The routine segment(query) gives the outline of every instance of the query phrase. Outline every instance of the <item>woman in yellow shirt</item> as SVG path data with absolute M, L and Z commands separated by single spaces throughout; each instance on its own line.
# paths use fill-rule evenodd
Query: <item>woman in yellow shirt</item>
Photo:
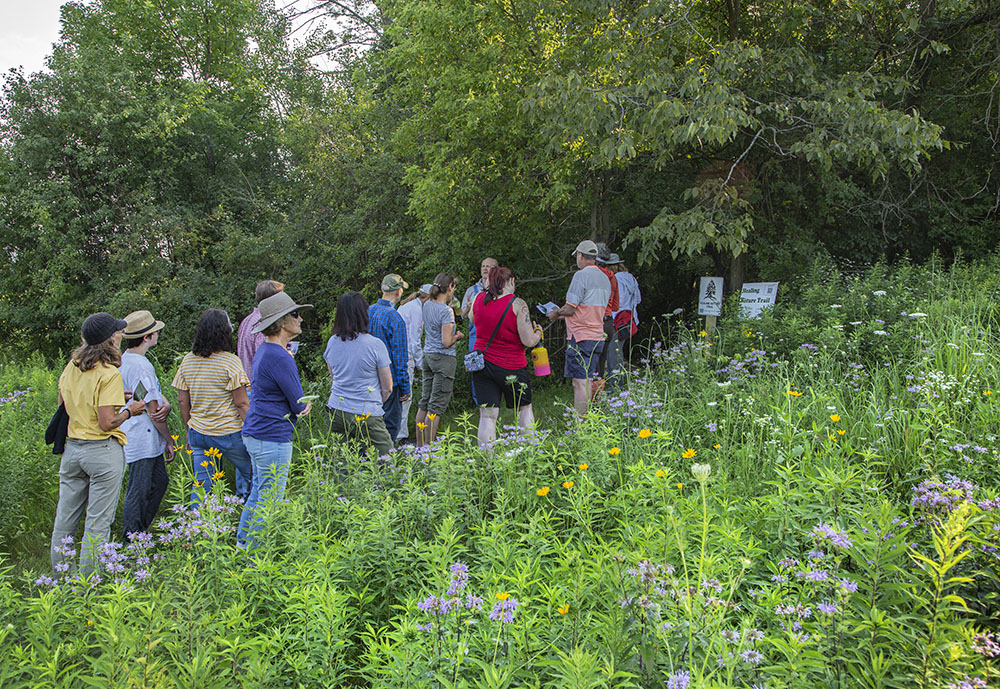
M 125 466 L 123 447 L 127 440 L 119 427 L 126 419 L 144 412 L 145 402 L 133 401 L 126 407 L 122 378 L 118 369 L 121 363 L 120 343 L 126 322 L 101 311 L 88 317 L 82 327 L 83 344 L 74 351 L 59 379 L 59 402 L 64 405 L 69 418 L 67 440 L 60 466 L 60 490 L 50 547 L 51 562 L 57 578 L 63 576 L 71 567 L 65 556 L 74 550 L 72 543 L 80 522 L 86 512 L 85 532 L 80 557 L 80 571 L 84 574 L 92 573 L 99 545 L 108 539 L 118 503 Z
M 223 477 L 222 457 L 234 465 L 247 479 L 252 481 L 252 463 L 240 433 L 249 408 L 248 381 L 241 360 L 233 351 L 233 328 L 226 311 L 212 308 L 204 311 L 196 325 L 192 350 L 184 356 L 176 372 L 172 385 L 177 389 L 179 410 L 187 430 L 187 448 L 191 453 L 195 483 L 191 496 L 191 507 L 198 510 L 203 496 L 211 492 L 214 481 Z

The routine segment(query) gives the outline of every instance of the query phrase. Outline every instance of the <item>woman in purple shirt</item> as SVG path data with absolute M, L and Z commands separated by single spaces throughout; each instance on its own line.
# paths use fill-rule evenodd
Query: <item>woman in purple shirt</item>
M 293 357 L 286 348 L 289 342 L 301 333 L 301 310 L 312 305 L 298 305 L 283 291 L 260 302 L 261 321 L 253 330 L 265 334 L 266 340 L 258 349 L 253 359 L 252 386 L 249 410 L 242 429 L 243 442 L 253 462 L 253 474 L 250 494 L 242 513 L 237 535 L 238 545 L 252 549 L 256 546 L 256 534 L 262 527 L 261 520 L 253 515 L 262 498 L 280 501 L 283 497 L 291 460 L 293 432 L 296 419 L 309 413 L 311 405 L 305 401 L 297 368 Z

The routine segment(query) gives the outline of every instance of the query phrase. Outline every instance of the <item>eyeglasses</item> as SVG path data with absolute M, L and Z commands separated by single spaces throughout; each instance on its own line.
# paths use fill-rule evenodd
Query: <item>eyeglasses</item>
M 300 316 L 298 311 L 296 310 L 294 311 L 293 311 L 288 315 L 290 315 L 294 318 L 299 318 Z

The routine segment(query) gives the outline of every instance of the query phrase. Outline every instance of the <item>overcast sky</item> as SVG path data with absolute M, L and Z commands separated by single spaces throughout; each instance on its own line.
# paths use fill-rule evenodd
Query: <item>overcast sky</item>
M 60 27 L 59 10 L 63 0 L 0 0 L 0 69 L 4 73 L 12 67 L 23 66 L 27 74 L 44 68 L 44 58 L 50 53 L 52 45 L 58 38 Z
M 2 76 L 11 68 L 22 66 L 27 74 L 43 69 L 45 58 L 51 53 L 52 45 L 59 37 L 60 25 L 60 7 L 67 0 L 0 0 L 0 84 L 2 84 Z M 290 5 L 296 5 L 309 0 L 276 0 L 276 5 L 283 8 Z

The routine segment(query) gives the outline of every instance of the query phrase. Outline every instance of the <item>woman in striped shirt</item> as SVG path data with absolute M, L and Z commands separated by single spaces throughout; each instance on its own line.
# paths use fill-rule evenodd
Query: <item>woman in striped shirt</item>
M 172 384 L 178 390 L 178 401 L 182 418 L 187 428 L 186 448 L 191 454 L 195 479 L 191 497 L 192 508 L 198 509 L 203 495 L 210 493 L 214 481 L 224 476 L 220 459 L 224 458 L 235 466 L 247 479 L 252 479 L 252 463 L 241 436 L 243 422 L 249 409 L 248 380 L 241 361 L 233 351 L 233 327 L 226 312 L 219 309 L 208 309 L 201 316 L 196 326 L 192 350 L 183 357 Z

